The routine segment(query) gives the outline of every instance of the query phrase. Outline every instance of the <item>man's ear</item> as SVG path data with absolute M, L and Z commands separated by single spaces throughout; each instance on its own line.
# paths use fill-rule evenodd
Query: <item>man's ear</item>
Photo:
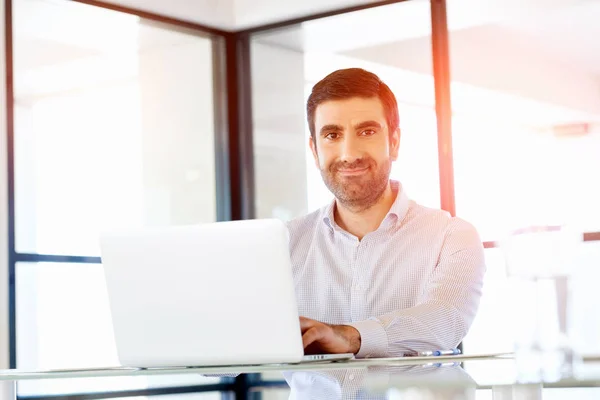
M 398 157 L 399 149 L 400 142 L 401 132 L 400 128 L 395 129 L 390 136 L 390 158 L 394 161 L 396 161 Z
M 315 140 L 313 136 L 312 135 L 309 139 L 309 146 L 313 155 L 315 163 L 315 165 L 319 170 L 320 168 L 320 166 L 318 158 L 318 154 Z

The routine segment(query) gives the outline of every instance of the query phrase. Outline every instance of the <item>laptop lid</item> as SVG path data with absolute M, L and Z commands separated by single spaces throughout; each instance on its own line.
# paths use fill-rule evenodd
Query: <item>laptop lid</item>
M 150 366 L 223 365 L 242 364 L 299 362 L 303 355 L 303 350 L 289 254 L 288 232 L 283 222 L 271 219 L 212 223 L 193 226 L 161 228 L 106 234 L 101 237 L 100 243 L 118 356 L 123 366 Z

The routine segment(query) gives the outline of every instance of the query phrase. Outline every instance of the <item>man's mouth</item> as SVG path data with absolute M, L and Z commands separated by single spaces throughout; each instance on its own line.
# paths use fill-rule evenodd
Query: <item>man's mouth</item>
M 338 173 L 341 175 L 346 176 L 356 176 L 361 175 L 367 172 L 369 168 L 370 167 L 364 167 L 362 168 L 342 169 L 338 169 Z

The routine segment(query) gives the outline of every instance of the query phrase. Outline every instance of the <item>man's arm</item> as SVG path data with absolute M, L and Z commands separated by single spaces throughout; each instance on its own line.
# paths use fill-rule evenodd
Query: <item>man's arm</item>
M 454 219 L 446 235 L 437 265 L 429 280 L 427 288 L 416 306 L 346 325 L 322 325 L 329 328 L 320 327 L 317 341 L 313 336 L 308 338 L 313 352 L 325 352 L 329 349 L 345 349 L 356 350 L 349 343 L 359 341 L 359 350 L 355 353 L 358 358 L 400 356 L 417 351 L 454 348 L 465 336 L 474 318 L 479 305 L 485 267 L 483 248 L 481 241 L 474 227 L 463 220 Z M 303 329 L 303 338 L 308 332 Z M 351 327 L 356 330 L 346 329 Z

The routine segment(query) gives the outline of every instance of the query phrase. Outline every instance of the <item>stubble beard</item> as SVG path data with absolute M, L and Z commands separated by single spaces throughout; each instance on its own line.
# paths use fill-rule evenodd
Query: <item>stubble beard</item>
M 383 195 L 389 183 L 389 177 L 391 170 L 391 160 L 387 160 L 380 166 L 372 159 L 362 159 L 356 161 L 351 164 L 338 163 L 333 163 L 320 171 L 324 182 L 328 188 L 336 198 L 338 202 L 345 207 L 355 212 L 365 211 L 375 205 Z M 369 169 L 365 175 L 341 177 L 338 170 L 342 167 L 347 168 L 359 168 L 368 167 Z

